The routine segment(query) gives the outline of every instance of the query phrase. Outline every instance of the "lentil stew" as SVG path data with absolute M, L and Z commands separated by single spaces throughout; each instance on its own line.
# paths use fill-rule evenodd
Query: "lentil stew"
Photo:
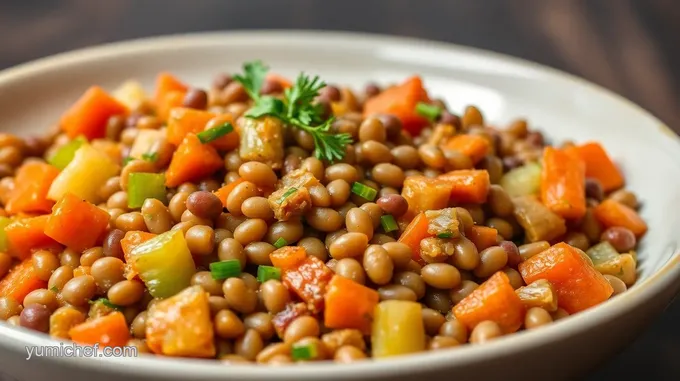
M 625 178 L 601 144 L 594 142 L 552 144 L 523 118 L 501 127 L 491 124 L 476 106 L 454 111 L 428 93 L 420 76 L 381 88 L 373 82 L 361 91 L 326 84 L 302 73 L 294 82 L 270 72 L 261 62 L 249 62 L 241 73 L 219 74 L 209 88 L 192 87 L 170 73 L 159 73 L 152 95 L 131 79 L 110 93 L 93 85 L 43 137 L 0 136 L 0 320 L 82 345 L 133 346 L 148 354 L 274 365 L 327 360 L 342 363 L 478 344 L 523 330 L 533 330 L 602 303 L 632 286 L 636 282 L 637 244 L 648 228 L 638 213 L 641 203 L 625 186 Z

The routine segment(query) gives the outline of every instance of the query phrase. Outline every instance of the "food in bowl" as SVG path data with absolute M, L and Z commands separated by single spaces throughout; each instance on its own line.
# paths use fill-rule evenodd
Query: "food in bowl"
M 220 359 L 224 361 L 280 364 L 331 359 L 341 363 L 477 344 L 526 329 L 535 329 L 595 306 L 632 286 L 636 279 L 636 245 L 648 228 L 637 212 L 637 196 L 624 188 L 624 177 L 600 143 L 548 145 L 542 134 L 518 119 L 503 129 L 490 126 L 478 108 L 469 105 L 460 116 L 430 96 L 417 75 L 384 89 L 372 84 L 361 92 L 335 87 L 303 74 L 293 83 L 269 72 L 260 62 L 251 62 L 241 74 L 217 76 L 209 91 L 192 88 L 170 73 L 160 73 L 152 97 L 134 80 L 109 93 L 95 85 L 62 115 L 55 129 L 44 137 L 22 138 L 6 134 L 0 136 L 0 201 L 4 207 L 0 221 L 0 318 L 10 323 L 84 345 L 131 346 L 156 355 Z

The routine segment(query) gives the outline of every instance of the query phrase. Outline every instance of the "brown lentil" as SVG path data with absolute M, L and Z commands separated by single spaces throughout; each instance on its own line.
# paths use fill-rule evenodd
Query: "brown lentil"
M 326 249 L 325 245 L 320 239 L 313 237 L 307 237 L 300 240 L 297 244 L 298 246 L 303 247 L 308 255 L 316 257 L 321 260 L 325 262 L 328 260 L 328 253 Z
M 85 275 L 73 278 L 66 283 L 61 291 L 61 295 L 66 302 L 75 306 L 86 306 L 88 302 L 95 294 L 97 289 L 97 285 L 93 276 L 89 275 Z
M 381 301 L 388 300 L 400 300 L 416 302 L 418 298 L 415 292 L 411 289 L 405 286 L 397 284 L 393 284 L 389 285 L 383 286 L 378 289 L 379 296 Z
M 459 285 L 461 280 L 459 271 L 454 266 L 444 263 L 432 263 L 424 266 L 421 270 L 421 276 L 423 280 L 427 285 L 440 289 L 450 289 Z
M 34 253 L 32 257 L 35 274 L 40 280 L 47 281 L 49 280 L 53 273 L 60 265 L 60 260 L 52 252 L 45 250 L 39 250 Z M 5 274 L 8 270 L 11 263 L 11 257 L 4 253 L 0 253 L 0 259 L 3 267 L 8 268 L 4 272 Z M 74 264 L 72 259 L 67 259 L 68 265 Z M 77 262 L 80 262 L 79 257 Z
M 123 280 L 124 279 L 125 265 L 120 259 L 112 257 L 104 257 L 95 261 L 92 265 L 90 271 L 91 271 L 91 275 L 97 286 L 101 291 L 106 292 L 115 284 Z M 66 287 L 63 292 L 65 291 Z
M 314 317 L 308 316 L 301 316 L 292 321 L 285 330 L 284 334 L 283 341 L 287 343 L 293 343 L 305 337 L 318 337 L 320 333 L 320 329 L 319 322 Z
M 129 306 L 135 304 L 142 298 L 144 291 L 144 286 L 141 282 L 133 280 L 121 280 L 108 289 L 107 296 L 110 302 L 116 305 L 125 306 Z

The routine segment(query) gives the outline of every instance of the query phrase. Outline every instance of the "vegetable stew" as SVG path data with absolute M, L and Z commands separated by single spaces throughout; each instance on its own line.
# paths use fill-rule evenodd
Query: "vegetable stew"
M 273 365 L 326 360 L 342 363 L 479 344 L 523 330 L 532 330 L 595 306 L 632 286 L 636 281 L 637 244 L 647 230 L 635 195 L 624 188 L 625 178 L 600 142 L 552 144 L 523 118 L 497 128 L 474 106 L 455 111 L 429 93 L 418 75 L 384 87 L 371 83 L 362 91 L 325 84 L 320 78 L 300 74 L 294 82 L 271 72 L 257 60 L 244 64 L 242 73 L 220 74 L 209 88 L 194 87 L 169 72 L 159 73 L 155 90 L 149 93 L 132 79 L 110 93 L 96 85 L 86 91 L 43 137 L 0 136 L 0 320 L 84 345 L 135 346 L 143 353 Z

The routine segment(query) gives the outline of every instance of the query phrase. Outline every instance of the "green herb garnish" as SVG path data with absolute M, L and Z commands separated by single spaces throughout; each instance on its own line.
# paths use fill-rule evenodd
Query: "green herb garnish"
M 228 122 L 203 131 L 197 134 L 197 136 L 202 144 L 206 144 L 218 139 L 228 134 L 234 130 L 234 128 L 232 124 Z
M 232 259 L 224 261 L 211 263 L 209 266 L 213 279 L 217 280 L 221 280 L 240 275 L 241 271 L 241 265 L 239 259 Z
M 451 232 L 443 232 L 436 235 L 438 236 L 436 237 L 444 239 L 451 238 L 453 237 L 453 233 Z
M 269 68 L 259 61 L 244 63 L 244 74 L 234 75 L 234 79 L 243 85 L 244 89 L 254 101 L 253 107 L 245 113 L 245 117 L 256 118 L 268 115 L 278 118 L 287 125 L 303 130 L 312 136 L 316 147 L 315 156 L 319 159 L 332 162 L 340 160 L 344 157 L 347 145 L 352 143 L 351 135 L 346 133 L 334 134 L 329 131 L 334 118 L 324 118 L 322 106 L 314 103 L 314 99 L 319 95 L 319 90 L 327 85 L 316 76 L 311 78 L 303 73 L 300 74 L 292 87 L 285 90 L 283 99 L 259 94 Z
M 303 344 L 305 345 L 297 344 L 293 344 L 291 351 L 292 358 L 297 361 L 300 360 L 307 360 L 315 358 L 317 355 L 317 350 L 316 345 L 311 344 Z
M 122 160 L 122 165 L 125 166 L 132 161 L 136 159 L 135 158 L 130 156 L 126 157 Z
M 271 279 L 280 280 L 281 276 L 281 270 L 276 267 L 263 265 L 259 265 L 257 272 L 257 279 L 261 284 Z
M 297 188 L 293 187 L 291 187 L 291 188 L 287 190 L 277 202 L 279 205 L 283 203 L 288 197 L 297 191 Z
M 440 107 L 422 102 L 420 102 L 416 105 L 415 110 L 419 115 L 423 116 L 432 122 L 438 118 L 442 111 Z
M 380 222 L 385 232 L 390 232 L 395 231 L 399 228 L 397 223 L 392 215 L 384 215 L 380 217 Z
M 112 303 L 106 298 L 100 298 L 98 299 L 93 301 L 89 301 L 90 304 L 100 303 L 109 308 L 117 310 L 121 310 L 124 308 L 123 307 Z
M 351 192 L 369 201 L 373 201 L 377 195 L 377 190 L 359 182 L 354 182 L 351 188 Z
M 289 244 L 288 243 L 283 237 L 280 237 L 274 242 L 273 247 L 274 245 L 277 249 L 285 246 Z
M 59 293 L 59 289 L 55 286 L 54 286 L 50 288 L 50 290 L 56 293 Z
M 142 154 L 141 158 L 146 161 L 151 162 L 155 162 L 158 160 L 159 156 L 160 155 L 156 152 L 150 152 Z

